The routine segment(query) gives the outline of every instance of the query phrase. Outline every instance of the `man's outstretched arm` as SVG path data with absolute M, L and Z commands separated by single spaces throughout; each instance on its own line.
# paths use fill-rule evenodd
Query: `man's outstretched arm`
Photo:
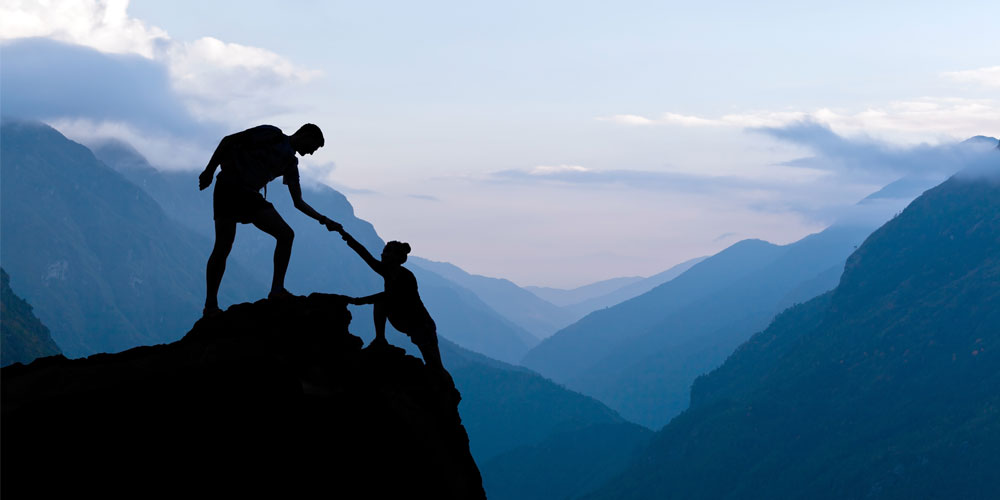
M 290 182 L 288 185 L 289 192 L 292 198 L 295 208 L 327 227 L 328 231 L 338 231 L 342 226 L 336 222 L 319 213 L 303 200 L 301 188 L 298 182 Z
M 199 176 L 199 189 L 204 190 L 211 184 L 217 167 L 219 167 L 224 157 L 228 154 L 228 150 L 232 147 L 233 135 L 223 137 L 204 170 Z

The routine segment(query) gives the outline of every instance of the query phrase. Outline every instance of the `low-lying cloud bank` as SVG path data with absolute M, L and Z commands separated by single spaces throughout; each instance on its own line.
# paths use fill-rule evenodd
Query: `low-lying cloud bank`
M 530 168 L 496 171 L 487 178 L 486 182 L 546 185 L 568 189 L 611 189 L 620 188 L 661 191 L 665 194 L 696 194 L 723 198 L 730 202 L 742 203 L 751 210 L 770 213 L 793 212 L 815 222 L 872 225 L 881 224 L 923 191 L 959 172 L 989 172 L 1000 176 L 1000 151 L 995 138 L 979 136 L 960 142 L 903 146 L 861 135 L 849 137 L 837 133 L 828 125 L 807 119 L 781 126 L 748 128 L 744 130 L 808 151 L 813 154 L 781 163 L 771 168 L 808 169 L 812 175 L 800 176 L 756 178 L 751 175 L 702 175 L 676 172 L 622 169 L 594 169 L 579 165 L 537 166 Z M 859 198 L 886 184 L 885 189 L 863 200 L 847 198 L 845 193 L 862 193 Z
M 965 168 L 994 160 L 995 139 L 979 136 L 963 141 L 935 145 L 921 144 L 910 146 L 901 146 L 863 136 L 848 138 L 837 134 L 827 125 L 810 120 L 806 120 L 781 127 L 761 127 L 748 130 L 782 141 L 804 147 L 813 152 L 814 156 L 797 159 L 783 165 L 816 169 L 857 178 L 876 178 L 911 176 L 943 176 L 953 174 Z
M 956 97 L 925 97 L 917 99 L 895 101 L 858 111 L 823 108 L 810 111 L 751 111 L 714 117 L 693 116 L 667 112 L 656 116 L 647 116 L 632 114 L 620 114 L 596 118 L 600 120 L 624 126 L 728 127 L 738 129 L 781 128 L 804 122 L 822 123 L 841 136 L 868 136 L 898 144 L 913 145 L 924 143 L 943 144 L 981 134 L 994 134 L 1000 132 L 1000 100 Z M 985 68 L 981 70 L 958 73 L 951 80 L 977 82 L 982 86 L 993 85 L 995 68 Z

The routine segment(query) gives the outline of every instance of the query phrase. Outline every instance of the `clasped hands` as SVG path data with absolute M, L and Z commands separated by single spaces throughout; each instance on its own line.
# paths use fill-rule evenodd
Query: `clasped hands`
M 333 231 L 342 232 L 343 228 L 341 224 L 334 221 L 324 216 L 323 216 L 320 222 L 323 225 L 329 230 L 327 231 Z
M 344 230 L 342 225 L 324 216 L 322 221 L 321 219 L 321 223 L 331 232 L 335 231 L 339 233 L 345 241 L 352 237 Z

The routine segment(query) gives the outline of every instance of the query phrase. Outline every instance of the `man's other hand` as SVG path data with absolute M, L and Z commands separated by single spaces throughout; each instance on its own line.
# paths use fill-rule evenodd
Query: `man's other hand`
M 205 169 L 199 176 L 199 189 L 202 190 L 206 189 L 212 183 L 214 172 L 211 170 Z

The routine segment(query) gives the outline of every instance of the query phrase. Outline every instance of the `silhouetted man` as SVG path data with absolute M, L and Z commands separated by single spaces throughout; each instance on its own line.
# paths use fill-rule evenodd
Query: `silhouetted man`
M 216 168 L 221 166 L 222 170 L 218 176 L 213 198 L 216 240 L 206 268 L 207 295 L 203 315 L 210 315 L 219 311 L 217 295 L 225 269 L 226 261 L 235 238 L 237 223 L 251 223 L 277 240 L 273 261 L 274 265 L 271 289 L 268 297 L 273 298 L 291 295 L 284 287 L 284 280 L 288 265 L 294 236 L 293 231 L 260 192 L 272 180 L 280 176 L 288 188 L 296 208 L 327 227 L 331 231 L 339 229 L 340 225 L 317 212 L 302 199 L 296 153 L 302 156 L 313 153 L 325 143 L 321 130 L 314 124 L 305 124 L 291 136 L 286 136 L 275 126 L 263 125 L 230 135 L 222 139 L 205 169 L 199 176 L 199 187 L 202 191 L 211 184 Z

